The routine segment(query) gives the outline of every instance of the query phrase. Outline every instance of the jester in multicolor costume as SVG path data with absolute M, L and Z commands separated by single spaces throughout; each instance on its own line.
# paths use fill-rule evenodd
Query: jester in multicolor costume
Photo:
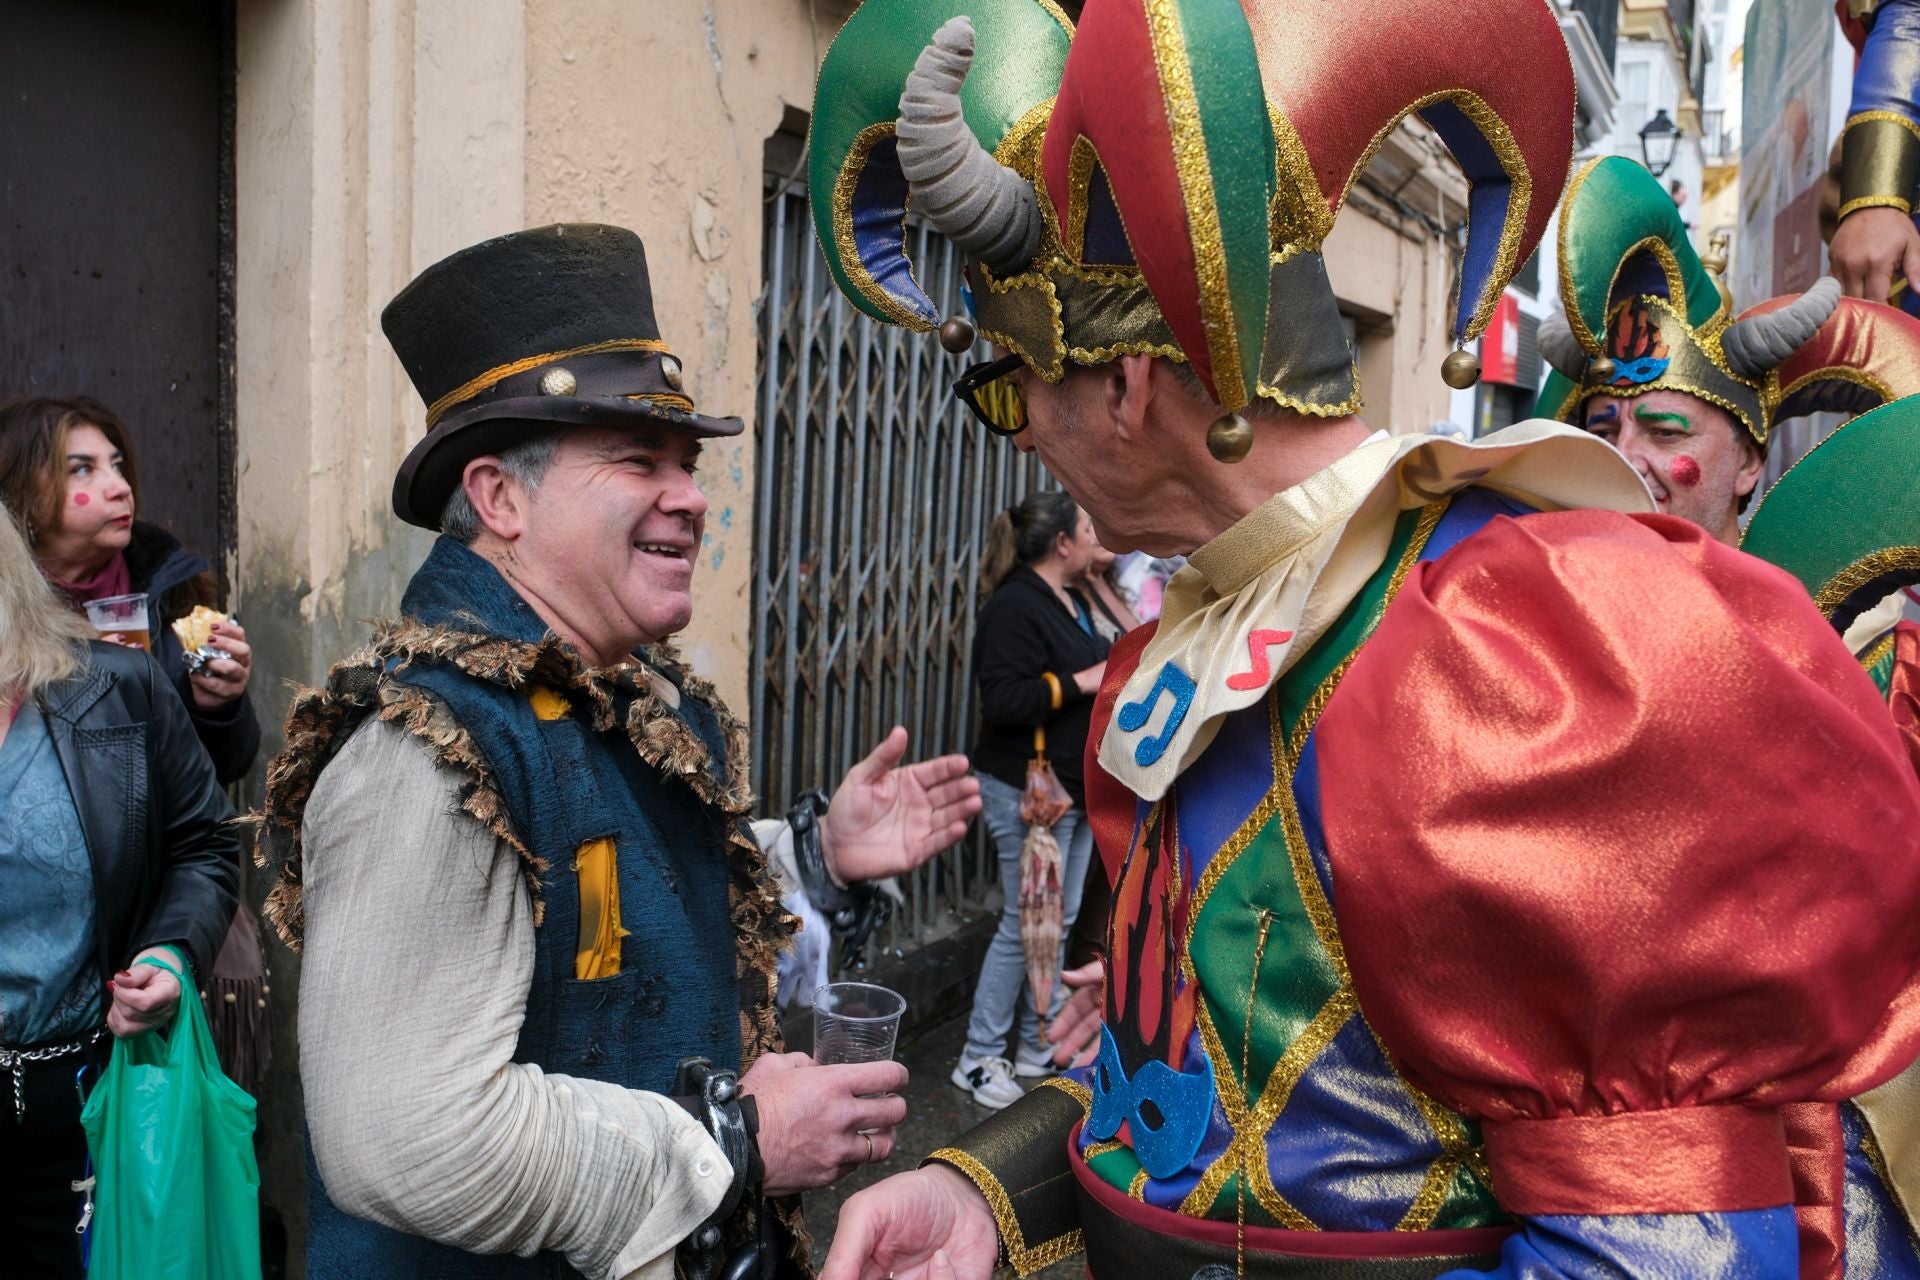
M 1353 180 L 1410 114 L 1454 154 L 1473 189 L 1452 333 L 1473 338 L 1544 231 L 1572 156 L 1573 76 L 1555 18 L 1542 0 L 1348 0 L 1333 19 L 1322 0 L 1088 0 L 1077 29 L 1043 0 L 866 0 L 829 51 L 816 95 L 810 176 L 823 249 L 842 290 L 869 315 L 966 342 L 963 321 L 942 323 L 905 254 L 908 203 L 967 252 L 976 326 L 998 357 L 965 370 L 955 389 L 988 424 L 1039 455 L 1114 547 L 1190 556 L 1157 622 L 1118 641 L 1092 715 L 1087 806 L 1114 890 L 1098 1063 L 1043 1085 L 910 1172 L 857 1195 L 843 1208 L 825 1279 L 986 1275 L 1001 1256 L 1023 1275 L 1084 1249 L 1094 1278 L 1219 1276 L 1796 1276 L 1800 1261 L 1782 1104 L 1847 1099 L 1895 1074 L 1919 1051 L 1920 786 L 1872 685 L 1795 582 L 1683 522 L 1653 514 L 1646 488 L 1615 451 L 1574 426 L 1536 420 L 1476 443 L 1370 432 L 1321 250 Z M 1762 723 L 1808 726 L 1769 745 L 1765 769 L 1740 744 Z
M 1558 242 L 1562 309 L 1540 326 L 1541 350 L 1555 370 L 1541 394 L 1540 412 L 1587 428 L 1619 448 L 1647 483 L 1660 509 L 1702 525 L 1712 535 L 1796 572 L 1912 732 L 1910 686 L 1920 678 L 1920 630 L 1900 620 L 1899 584 L 1920 579 L 1920 553 L 1908 550 L 1919 505 L 1908 477 L 1920 434 L 1920 400 L 1842 428 L 1769 492 L 1743 536 L 1739 520 L 1754 492 L 1778 424 L 1815 411 L 1860 415 L 1920 391 L 1920 321 L 1885 304 L 1840 297 L 1835 280 L 1825 278 L 1803 295 L 1775 298 L 1734 317 L 1724 293 L 1699 262 L 1668 194 L 1644 167 L 1622 157 L 1594 160 L 1577 174 L 1562 205 Z M 1920 1249 L 1875 1131 L 1902 1124 L 1909 1088 L 1920 1098 L 1919 1077 L 1845 1105 L 1802 1104 L 1782 1110 L 1793 1149 L 1804 1275 L 1920 1276 Z

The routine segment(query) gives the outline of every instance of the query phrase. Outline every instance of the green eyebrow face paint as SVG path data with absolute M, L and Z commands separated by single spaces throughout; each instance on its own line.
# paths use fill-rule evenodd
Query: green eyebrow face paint
M 1634 418 L 1641 423 L 1672 425 L 1690 434 L 1692 430 L 1692 423 L 1684 415 L 1653 410 L 1636 406 L 1634 410 Z

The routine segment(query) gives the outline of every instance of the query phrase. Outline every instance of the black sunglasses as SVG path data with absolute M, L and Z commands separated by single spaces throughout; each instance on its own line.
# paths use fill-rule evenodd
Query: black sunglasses
M 1022 366 L 1021 356 L 1011 354 L 995 360 L 971 365 L 954 382 L 953 393 L 987 429 L 997 435 L 1011 438 L 1026 429 L 1027 421 L 1024 399 L 1014 375 Z

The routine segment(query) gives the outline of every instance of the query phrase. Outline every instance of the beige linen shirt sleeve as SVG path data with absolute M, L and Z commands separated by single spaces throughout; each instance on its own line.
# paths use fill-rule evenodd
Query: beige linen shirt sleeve
M 685 1110 L 664 1097 L 512 1063 L 534 968 L 535 930 L 518 854 L 457 808 L 455 774 L 437 767 L 427 746 L 395 726 L 372 721 L 354 734 L 315 786 L 303 825 L 306 931 L 299 997 L 300 1064 L 314 1153 L 331 1199 L 346 1212 L 479 1254 L 557 1252 L 593 1280 L 671 1274 L 672 1250 L 715 1209 L 730 1182 L 731 1170 L 717 1145 Z

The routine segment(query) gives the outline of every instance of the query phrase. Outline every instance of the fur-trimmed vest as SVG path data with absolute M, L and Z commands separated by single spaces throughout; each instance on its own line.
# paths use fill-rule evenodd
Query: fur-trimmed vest
M 677 1062 L 694 1054 L 740 1069 L 779 1044 L 772 998 L 777 953 L 792 931 L 763 856 L 744 825 L 750 804 L 743 730 L 712 692 L 665 652 L 650 649 L 620 668 L 586 669 L 484 559 L 443 536 L 411 582 L 402 604 L 403 622 L 381 626 L 372 645 L 333 668 L 324 689 L 304 692 L 290 707 L 286 748 L 269 768 L 258 860 L 279 870 L 265 910 L 285 941 L 297 949 L 302 934 L 300 821 L 320 771 L 368 715 L 399 725 L 431 746 L 440 765 L 458 775 L 461 808 L 520 853 L 538 921 L 534 974 L 515 1059 L 557 1073 L 661 1093 L 670 1092 Z M 353 1256 L 380 1258 L 381 1275 L 412 1275 L 457 1261 L 465 1274 L 545 1276 L 571 1273 L 554 1258 L 482 1260 L 340 1214 L 316 1187 L 309 1234 L 331 1236 Z M 576 955 L 619 933 L 621 964 L 612 977 L 576 978 Z M 577 856 L 586 845 L 612 840 L 613 862 Z

